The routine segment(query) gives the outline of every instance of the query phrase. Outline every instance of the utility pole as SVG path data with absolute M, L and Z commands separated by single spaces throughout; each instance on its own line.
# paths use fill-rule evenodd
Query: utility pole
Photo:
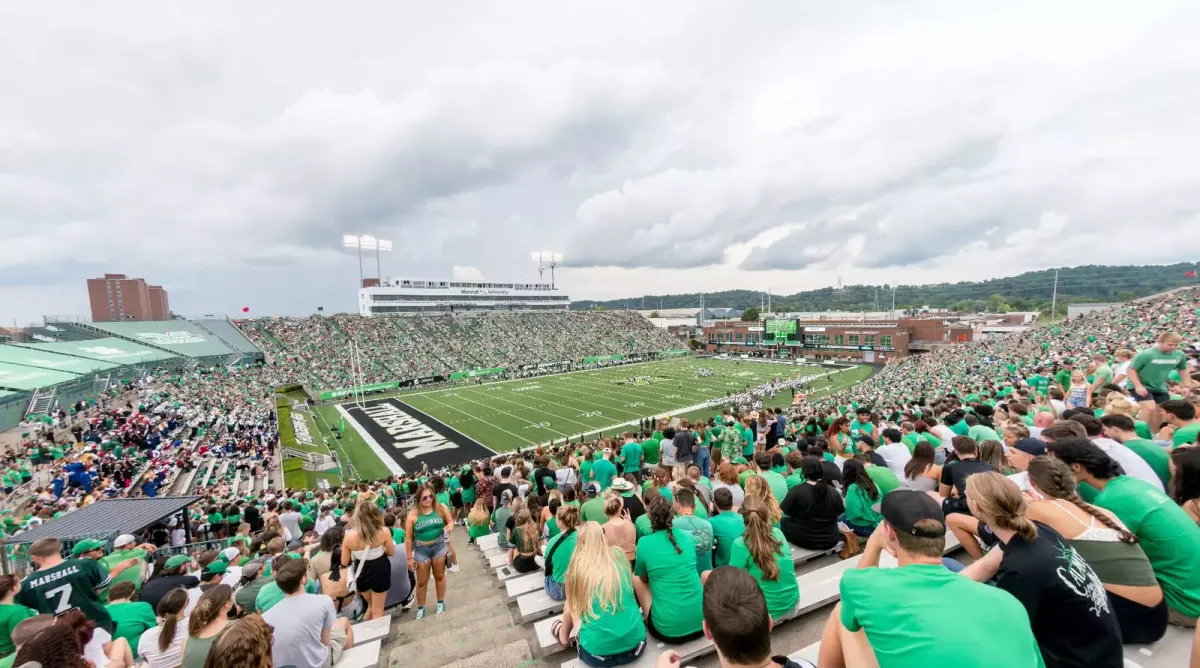
M 768 288 L 768 303 L 767 308 L 768 312 L 773 313 L 773 310 L 771 304 L 771 299 L 772 295 L 771 290 L 772 289 Z
M 896 287 L 894 284 L 892 287 L 892 297 L 891 318 L 895 319 L 896 316 L 895 313 L 896 308 L 895 304 L 896 294 Z
M 1057 284 L 1058 280 L 1059 270 L 1056 267 L 1053 288 L 1052 299 L 1051 320 L 1055 319 L 1056 313 Z

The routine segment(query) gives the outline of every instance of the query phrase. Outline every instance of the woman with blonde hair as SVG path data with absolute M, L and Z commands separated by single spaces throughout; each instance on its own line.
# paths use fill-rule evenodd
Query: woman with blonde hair
M 571 646 L 573 635 L 577 642 L 580 661 L 588 666 L 603 667 L 622 665 L 636 661 L 643 654 L 646 644 L 646 629 L 634 590 L 632 575 L 623 551 L 608 544 L 602 527 L 589 521 L 577 530 L 574 555 L 566 576 L 566 600 L 561 618 L 553 624 L 552 630 L 563 647 Z
M 778 621 L 795 609 L 799 601 L 800 593 L 790 552 L 781 529 L 771 524 L 769 506 L 757 496 L 748 497 L 740 512 L 745 527 L 743 535 L 736 539 L 731 548 L 729 565 L 748 571 L 758 582 L 766 599 L 768 610 L 773 620 Z
M 622 550 L 632 565 L 634 561 L 636 552 L 636 527 L 630 519 L 630 513 L 625 508 L 623 499 L 620 493 L 611 488 L 604 494 L 604 511 L 608 521 L 603 526 L 604 533 L 610 545 Z
M 273 661 L 272 645 L 273 639 L 273 629 L 258 615 L 250 615 L 234 623 L 212 643 L 212 648 L 202 668 L 271 668 Z
M 431 571 L 435 581 L 437 606 L 436 611 L 438 615 L 445 611 L 445 583 L 446 561 L 448 553 L 449 532 L 454 525 L 450 510 L 438 502 L 434 488 L 427 484 L 419 489 L 417 503 L 410 509 L 406 520 L 405 545 L 409 563 L 417 563 L 417 586 L 416 599 L 418 606 L 415 618 L 420 619 L 425 616 L 425 603 L 429 578 Z M 371 598 L 367 620 L 381 616 L 386 599 L 386 588 L 379 601 L 376 615 L 372 616 L 371 611 L 376 609 L 375 599 Z M 390 561 L 384 557 L 385 574 L 390 578 Z M 381 544 L 386 550 L 392 539 L 388 535 L 386 544 Z M 346 542 L 350 541 L 352 533 L 347 532 Z
M 754 475 L 746 478 L 745 502 L 752 498 L 757 498 L 766 506 L 771 525 L 777 528 L 781 521 L 783 514 L 778 501 L 774 496 L 766 479 L 761 476 Z
M 533 519 L 528 509 L 523 508 L 514 515 L 514 527 L 510 539 L 509 563 L 518 573 L 529 573 L 538 570 L 536 559 L 540 546 L 540 531 L 537 524 Z
M 1063 461 L 1041 456 L 1032 459 L 1027 467 L 1034 500 L 1029 506 L 1028 517 L 1054 529 L 1093 567 L 1118 618 L 1123 644 L 1142 644 L 1155 642 L 1164 635 L 1168 624 L 1169 613 L 1165 598 L 1149 561 L 1137 539 L 1111 511 L 1086 503 L 1077 493 L 1077 482 L 1071 468 Z
M 1151 431 L 1147 422 L 1136 418 L 1137 410 L 1137 406 L 1124 396 L 1113 392 L 1108 395 L 1105 411 L 1105 415 L 1123 415 L 1134 419 L 1135 431 L 1139 437 L 1148 440 L 1153 440 Z
M 365 618 L 369 620 L 381 616 L 391 584 L 391 569 L 389 557 L 395 554 L 395 545 L 391 531 L 386 527 L 383 513 L 371 497 L 365 496 L 359 499 L 344 535 L 340 552 L 341 566 L 348 567 L 347 586 L 349 591 L 357 591 L 367 600 L 368 608 Z M 412 526 L 405 526 L 406 541 L 411 540 Z M 428 494 L 434 494 L 432 486 L 427 486 Z
M 1118 622 L 1099 578 L 1081 554 L 1057 532 L 1046 524 L 1034 523 L 1027 515 L 1027 501 L 1017 484 L 998 472 L 980 472 L 966 479 L 966 496 L 971 513 L 988 527 L 1001 544 L 961 572 L 978 583 L 995 579 L 996 587 L 1009 592 L 1025 606 L 1047 668 L 1078 666 L 1123 668 L 1122 639 Z
M 477 498 L 474 503 L 470 512 L 467 517 L 467 522 L 469 538 L 469 542 L 474 542 L 479 538 L 491 534 L 491 517 L 486 502 L 483 498 Z
M 1015 470 L 1008 461 L 1004 453 L 1003 444 L 999 441 L 992 439 L 988 439 L 979 444 L 979 460 L 991 465 L 994 469 L 1006 475 L 1012 474 Z
M 565 582 L 568 568 L 571 562 L 576 543 L 576 530 L 580 523 L 579 509 L 569 506 L 563 506 L 558 509 L 556 522 L 562 528 L 561 532 L 549 540 L 546 545 L 545 568 L 545 591 L 552 600 L 562 601 L 565 597 Z

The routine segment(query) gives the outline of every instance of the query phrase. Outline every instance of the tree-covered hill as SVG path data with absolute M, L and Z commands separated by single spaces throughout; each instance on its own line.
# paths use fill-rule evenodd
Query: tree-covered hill
M 1055 268 L 984 281 L 895 286 L 895 304 L 897 311 L 927 307 L 976 312 L 1035 311 L 1049 312 L 1055 281 Z M 1197 268 L 1192 262 L 1169 265 L 1116 266 L 1090 265 L 1059 269 L 1057 291 L 1058 313 L 1064 313 L 1069 303 L 1123 301 L 1198 282 L 1184 274 Z M 829 287 L 786 295 L 773 295 L 771 301 L 775 311 L 888 310 L 892 308 L 893 286 L 885 285 L 848 285 L 839 290 Z M 763 292 L 750 290 L 730 290 L 721 292 L 672 295 L 647 295 L 607 301 L 575 301 L 571 309 L 583 310 L 601 307 L 607 309 L 643 309 L 666 309 L 699 307 L 702 297 L 706 306 L 744 309 L 759 306 Z

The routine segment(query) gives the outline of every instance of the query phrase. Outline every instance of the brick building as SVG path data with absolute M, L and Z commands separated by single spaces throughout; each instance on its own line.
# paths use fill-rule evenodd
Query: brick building
M 868 363 L 881 363 L 893 358 L 906 356 L 914 352 L 924 352 L 973 339 L 971 326 L 940 318 L 904 318 L 892 320 L 802 320 L 798 322 L 800 334 L 799 340 L 782 345 L 762 340 L 763 323 L 719 322 L 703 329 L 707 351 L 790 358 L 805 357 L 821 360 L 838 360 Z
M 105 274 L 102 278 L 88 279 L 87 284 L 92 320 L 96 322 L 169 320 L 171 315 L 167 291 L 160 286 L 148 285 L 142 278 L 130 278 L 122 274 Z

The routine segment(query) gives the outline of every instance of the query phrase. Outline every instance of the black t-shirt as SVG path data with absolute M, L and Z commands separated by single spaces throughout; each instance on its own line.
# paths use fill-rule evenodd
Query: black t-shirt
M 816 485 L 804 483 L 790 489 L 780 505 L 784 516 L 781 526 L 789 541 L 801 546 L 814 546 L 807 549 L 817 549 L 835 544 L 840 537 L 837 521 L 838 516 L 844 512 L 845 508 L 841 495 L 831 486 L 826 487 L 826 494 L 819 496 Z
M 966 495 L 966 482 L 968 477 L 976 473 L 987 472 L 996 472 L 995 468 L 988 464 L 977 459 L 967 459 L 949 462 L 943 467 L 940 478 L 940 484 L 952 485 L 956 488 L 960 499 L 965 503 Z
M 886 467 L 887 463 L 885 459 L 878 453 L 873 450 L 867 453 L 866 453 L 870 460 L 872 464 L 878 466 L 882 466 Z
M 635 495 L 631 493 L 627 495 L 622 494 L 623 507 L 630 513 L 630 521 L 636 521 L 638 517 L 643 516 L 646 512 L 643 501 Z
M 841 472 L 837 465 L 832 462 L 822 460 L 821 463 L 823 480 L 832 484 L 842 485 L 842 477 Z
M 539 496 L 546 494 L 548 490 L 545 486 L 545 479 L 548 478 L 552 481 L 556 480 L 554 471 L 545 467 L 534 470 L 534 481 L 536 492 Z
M 1031 542 L 1018 535 L 1002 546 L 1003 558 L 995 579 L 997 587 L 1009 592 L 1026 607 L 1035 637 L 1040 647 L 1047 668 L 1122 668 L 1123 650 L 1119 625 L 1101 581 L 1081 555 L 1050 527 L 1036 522 L 1038 536 Z
M 505 483 L 497 482 L 493 487 L 493 507 L 498 508 L 501 506 L 501 498 L 504 491 L 510 491 L 512 500 L 513 499 L 519 498 L 517 487 L 510 483 Z
M 189 589 L 199 585 L 200 581 L 197 577 L 185 575 L 169 575 L 149 580 L 143 585 L 140 595 L 139 600 L 150 604 L 152 608 L 156 609 L 159 602 L 168 592 L 177 587 L 183 587 Z

